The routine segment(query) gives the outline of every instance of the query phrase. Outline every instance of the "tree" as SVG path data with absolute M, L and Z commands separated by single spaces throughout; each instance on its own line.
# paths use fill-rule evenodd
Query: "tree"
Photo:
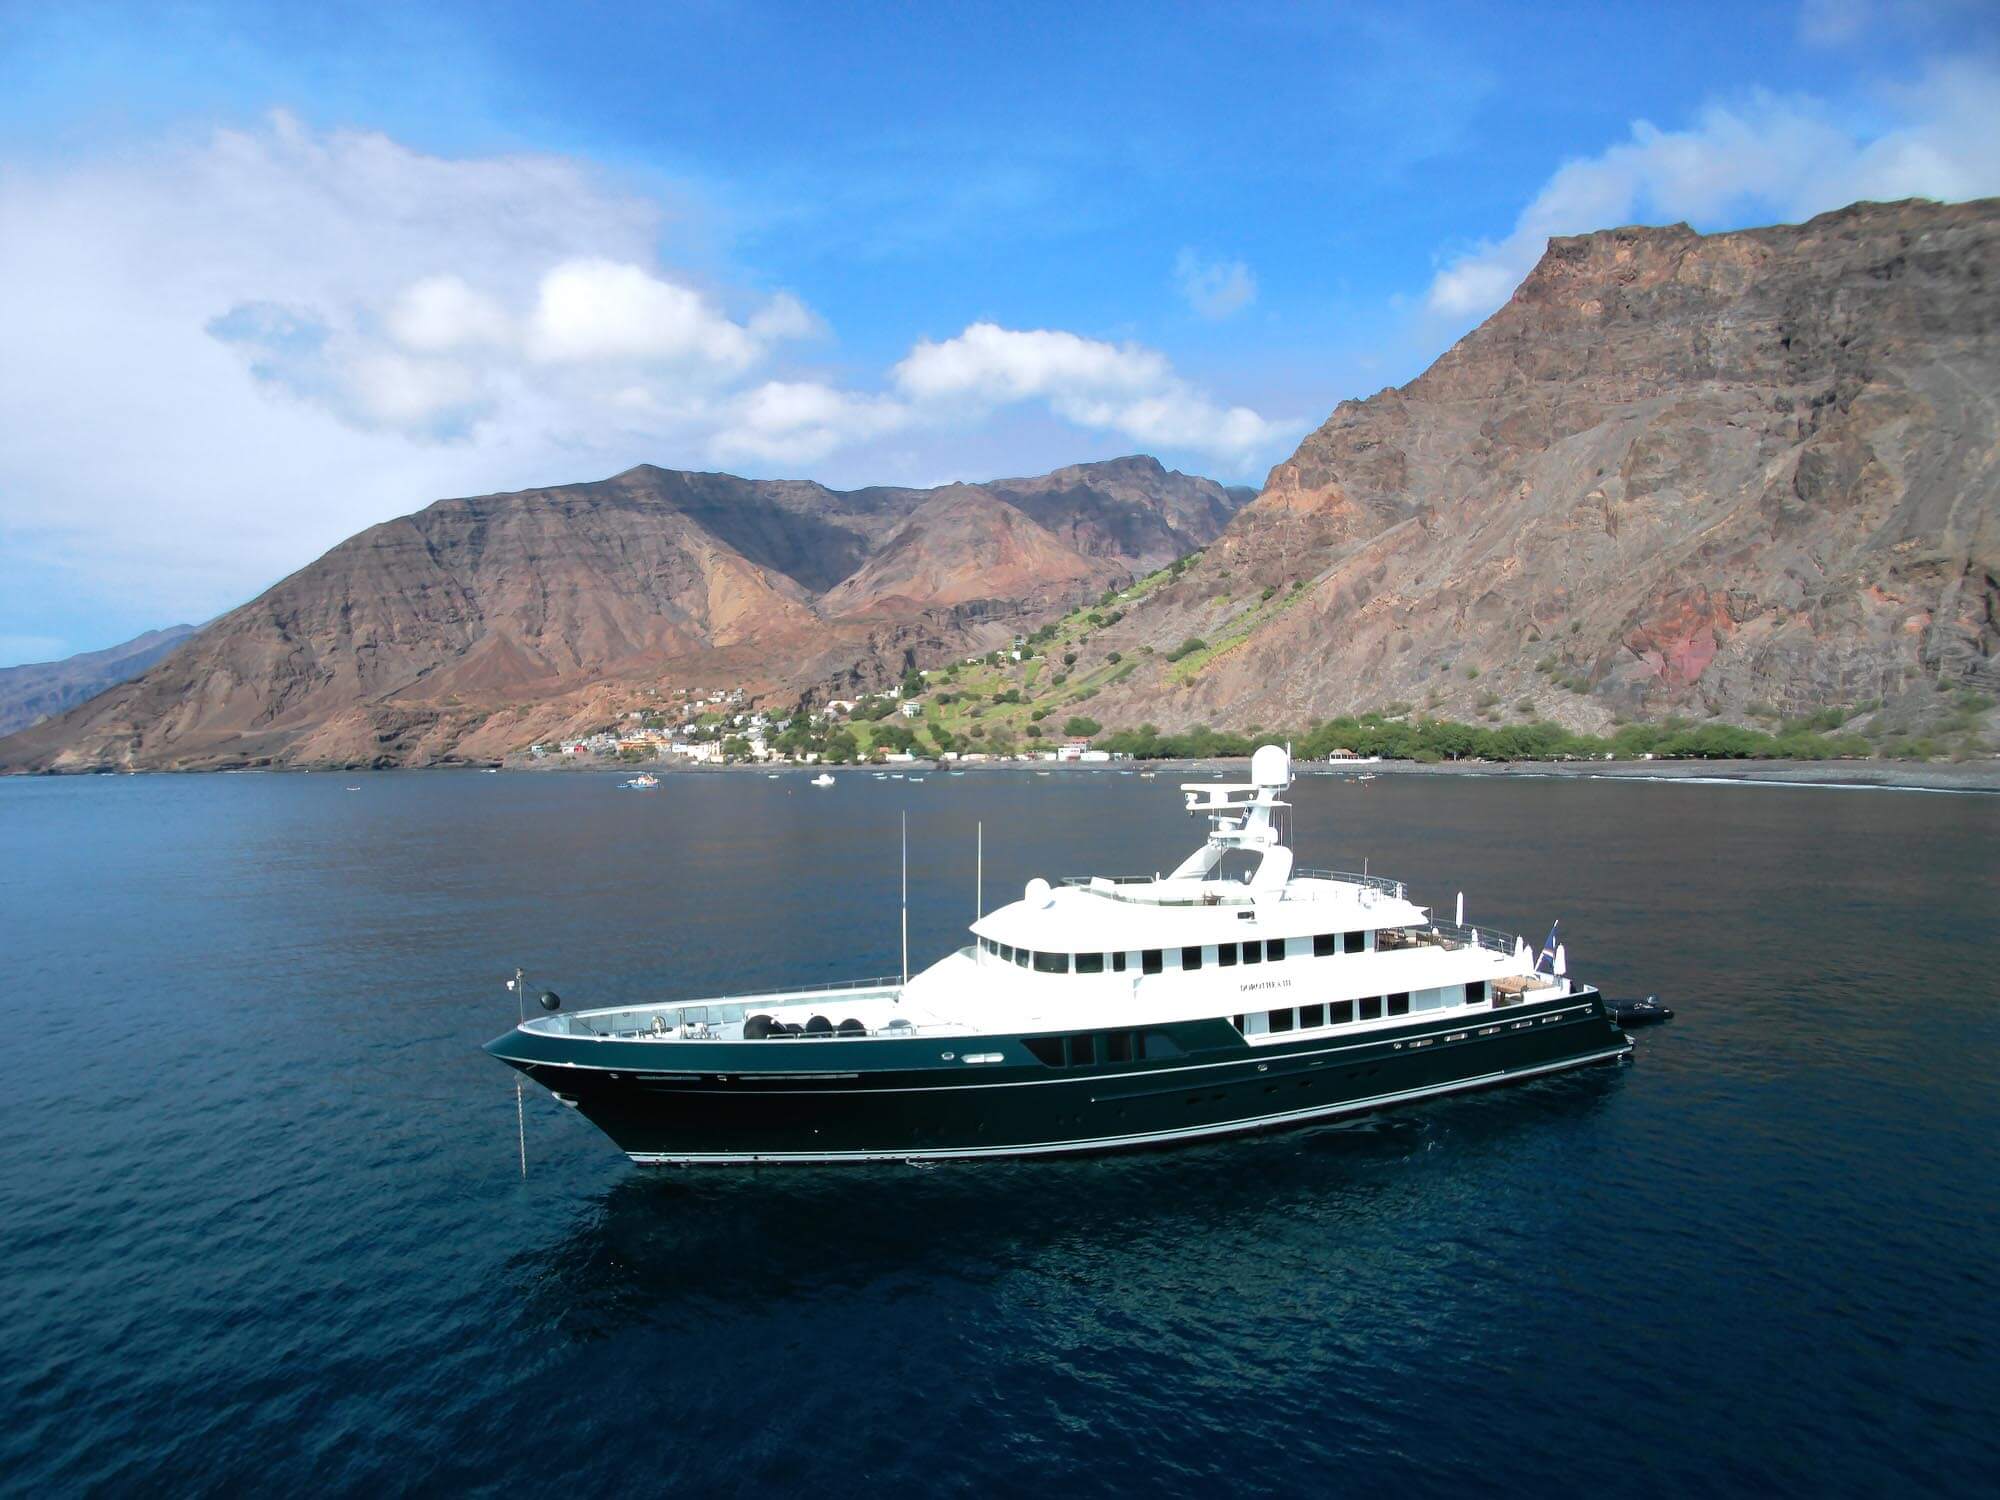
M 748 739 L 741 736 L 731 736 L 722 741 L 722 755 L 729 760 L 740 760 L 748 757 L 752 751 Z
M 901 683 L 901 693 L 905 700 L 922 696 L 925 684 L 922 675 L 913 669 L 907 672 Z
M 839 729 L 827 737 L 822 755 L 825 760 L 835 763 L 846 763 L 854 761 L 858 755 L 858 742 L 850 729 Z
M 1065 736 L 1085 738 L 1093 737 L 1101 732 L 1102 726 L 1098 721 L 1087 716 L 1075 715 L 1066 719 L 1063 729 Z

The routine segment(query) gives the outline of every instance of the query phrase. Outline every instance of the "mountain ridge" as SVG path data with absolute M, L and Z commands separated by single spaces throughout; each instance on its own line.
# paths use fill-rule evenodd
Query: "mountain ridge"
M 2000 200 L 1856 205 L 1799 224 L 1702 235 L 1685 226 L 1630 227 L 1556 239 L 1507 303 L 1407 385 L 1337 405 L 1190 569 L 1093 638 L 1091 650 L 1153 653 L 1091 710 L 1111 724 L 1297 723 L 1404 702 L 1463 720 L 1528 715 L 1599 733 L 1620 717 L 1797 715 L 1835 705 L 1914 700 L 1939 683 L 1991 694 L 2000 679 L 2000 299 Z M 1192 637 L 1205 649 L 1169 663 L 1164 654 Z
M 1030 478 L 932 491 L 886 487 L 841 492 L 807 481 L 757 481 L 641 465 L 590 483 L 445 499 L 361 531 L 213 623 L 170 662 L 0 746 L 0 764 L 12 769 L 199 768 L 275 764 L 417 764 L 498 757 L 528 740 L 604 724 L 634 693 L 669 686 L 731 687 L 790 701 L 891 683 L 919 661 L 999 644 L 1084 596 L 1210 539 L 1240 502 L 1217 484 L 1138 458 L 1073 467 L 1057 490 Z M 840 579 L 859 576 L 894 538 L 902 558 L 900 595 L 887 584 L 839 593 Z M 1019 490 L 1067 533 L 1062 536 L 1006 498 Z M 1007 523 L 969 526 L 975 512 Z

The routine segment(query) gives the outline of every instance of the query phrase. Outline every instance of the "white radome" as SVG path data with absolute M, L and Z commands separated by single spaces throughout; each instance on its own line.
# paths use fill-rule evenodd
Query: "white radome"
M 1291 782 L 1288 753 L 1282 746 L 1270 744 L 1258 748 L 1253 755 L 1251 765 L 1251 781 L 1259 788 L 1286 788 Z

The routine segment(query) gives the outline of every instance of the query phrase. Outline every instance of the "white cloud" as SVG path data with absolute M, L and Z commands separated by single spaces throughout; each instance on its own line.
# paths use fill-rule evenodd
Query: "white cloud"
M 1257 292 L 1255 277 L 1248 266 L 1240 260 L 1205 262 L 1193 249 L 1183 248 L 1175 260 L 1174 281 L 1179 294 L 1200 317 L 1216 321 L 1226 319 L 1252 302 Z
M 914 414 L 908 406 L 891 398 L 850 393 L 816 382 L 771 382 L 743 394 L 730 405 L 728 420 L 711 441 L 709 450 L 721 462 L 746 459 L 792 463 L 812 463 L 841 447 L 898 430 L 910 423 Z
M 548 271 L 541 279 L 536 307 L 528 325 L 527 349 L 533 359 L 550 363 L 626 362 L 680 365 L 726 376 L 739 374 L 756 362 L 761 351 L 747 329 L 723 316 L 702 294 L 684 285 L 652 275 L 638 265 L 592 259 L 567 262 Z
M 865 483 L 914 470 L 1023 461 L 988 419 L 1013 402 L 1175 452 L 1213 452 L 1248 471 L 1284 434 L 1250 410 L 1218 406 L 1177 376 L 1161 353 L 1052 331 L 1021 333 L 978 324 L 942 344 L 918 343 L 878 393 L 786 364 L 787 352 L 827 332 L 810 307 L 788 291 L 746 297 L 713 268 L 701 275 L 662 259 L 659 241 L 669 204 L 620 191 L 579 161 L 540 156 L 449 158 L 425 155 L 375 132 L 314 130 L 281 113 L 252 128 L 221 130 L 39 168 L 0 162 L 0 630 L 49 636 L 144 611 L 148 623 L 213 616 L 352 533 L 437 498 L 576 481 L 639 463 L 722 464 Z M 1016 422 L 1051 464 L 1073 456 L 1063 427 Z
M 1113 345 L 1060 330 L 1012 330 L 981 321 L 945 342 L 920 341 L 892 373 L 900 390 L 915 402 L 997 405 L 1038 399 L 1063 418 L 1080 426 L 1118 432 L 1147 445 L 1205 452 L 1244 467 L 1303 429 L 1303 424 L 1269 421 L 1247 407 L 1222 408 L 1177 375 L 1164 355 L 1134 344 Z
M 1504 301 L 1541 256 L 1548 238 L 1632 223 L 1682 220 L 1710 229 L 1748 222 L 1800 220 L 1857 200 L 1925 197 L 1951 201 L 2000 192 L 2000 70 L 1966 62 L 1934 69 L 1916 86 L 1888 96 L 1897 124 L 1867 132 L 1841 121 L 1826 105 L 1810 98 L 1758 93 L 1742 103 L 1709 105 L 1688 130 L 1664 131 L 1645 121 L 1634 122 L 1630 140 L 1560 167 L 1521 214 L 1511 234 L 1453 259 L 1434 277 L 1427 299 L 1431 311 L 1455 318 L 1484 314 Z
M 516 331 L 507 311 L 495 300 L 475 290 L 458 276 L 446 274 L 426 277 L 405 288 L 388 310 L 387 327 L 390 336 L 408 351 L 429 354 L 453 353 L 465 349 L 506 347 L 515 341 Z

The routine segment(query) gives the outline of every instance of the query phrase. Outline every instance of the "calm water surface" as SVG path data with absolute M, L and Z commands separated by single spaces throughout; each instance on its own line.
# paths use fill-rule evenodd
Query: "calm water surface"
M 1560 914 L 1574 969 L 1615 994 L 1660 991 L 1680 1019 L 1639 1035 L 1636 1063 L 1322 1127 L 1163 1152 L 1062 1162 L 641 1174 L 582 1120 L 531 1090 L 521 1179 L 512 1075 L 477 1049 L 515 1016 L 501 981 L 517 962 L 578 1006 L 885 972 L 896 967 L 897 814 L 910 813 L 913 955 L 925 962 L 960 942 L 973 905 L 973 824 L 985 820 L 989 905 L 1035 875 L 1168 868 L 1196 839 L 1167 777 L 978 775 L 809 789 L 803 777 L 680 776 L 643 795 L 598 776 L 435 774 L 0 781 L 0 935 L 12 1021 L 0 1058 L 0 1491 L 493 1489 L 1144 1494 L 1519 1491 L 1871 1493 L 1977 1489 L 2000 1473 L 1996 1235 L 2000 798 L 1839 791 L 1414 778 L 1300 783 L 1296 839 L 1302 863 L 1394 873 L 1438 907 L 1538 938 Z

